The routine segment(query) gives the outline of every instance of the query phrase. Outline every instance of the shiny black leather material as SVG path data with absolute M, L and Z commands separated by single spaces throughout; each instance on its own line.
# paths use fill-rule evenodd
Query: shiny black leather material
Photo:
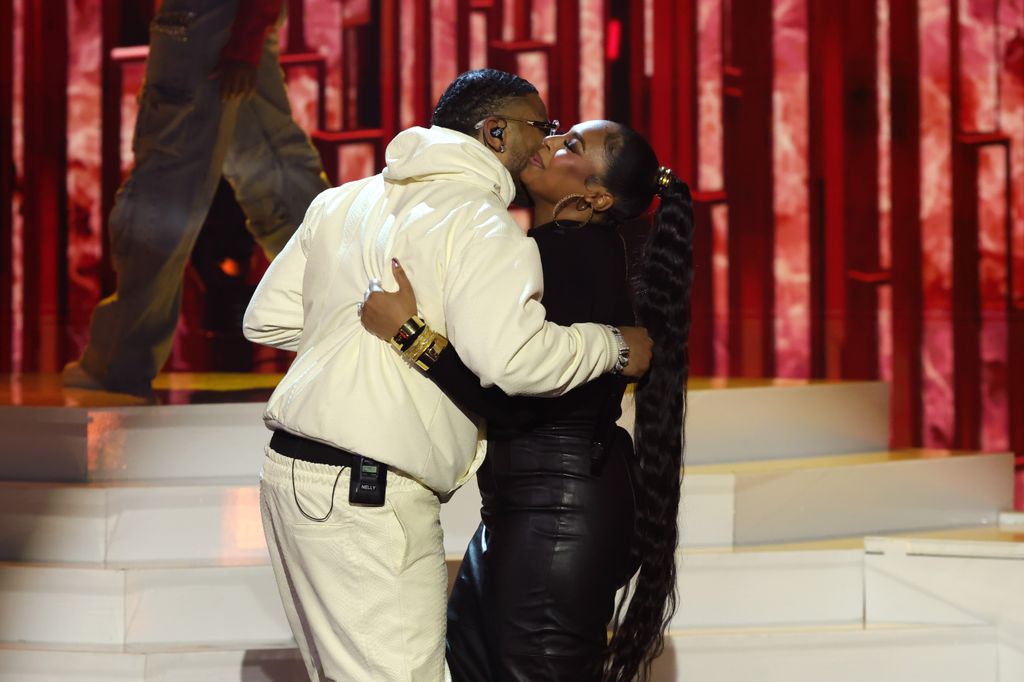
M 594 444 L 593 428 L 547 426 L 509 440 L 491 440 L 487 458 L 477 477 L 483 498 L 482 523 L 466 552 L 448 607 L 448 660 L 455 682 L 598 682 L 607 644 L 607 627 L 613 615 L 615 593 L 638 568 L 631 552 L 635 534 L 634 456 L 630 436 L 621 428 L 605 429 L 606 443 Z

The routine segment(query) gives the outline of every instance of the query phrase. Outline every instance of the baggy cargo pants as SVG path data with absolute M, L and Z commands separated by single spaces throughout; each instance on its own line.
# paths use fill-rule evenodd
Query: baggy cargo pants
M 92 317 L 89 340 L 80 362 L 83 369 L 111 390 L 145 391 L 170 354 L 180 309 L 185 267 L 222 175 L 228 180 L 247 218 L 247 228 L 269 257 L 277 254 L 295 231 L 314 196 L 328 187 L 319 157 L 305 133 L 294 122 L 279 61 L 276 29 L 266 38 L 259 66 L 256 92 L 250 97 L 222 102 L 219 81 L 210 77 L 230 36 L 238 0 L 165 0 L 150 29 L 150 48 L 133 141 L 135 167 L 118 192 L 110 218 L 112 259 L 119 278 L 116 293 L 99 304 Z

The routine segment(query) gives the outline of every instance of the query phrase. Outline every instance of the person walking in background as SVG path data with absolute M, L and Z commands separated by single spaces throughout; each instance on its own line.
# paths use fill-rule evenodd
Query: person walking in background
M 91 318 L 88 342 L 79 360 L 63 369 L 65 386 L 146 395 L 171 351 L 181 303 L 184 270 L 222 175 L 228 180 L 247 219 L 247 228 L 270 259 L 290 240 L 312 198 L 328 187 L 318 153 L 293 119 L 280 64 L 276 29 L 283 17 L 283 0 L 165 0 L 150 27 L 150 44 L 133 143 L 135 166 L 117 194 L 110 218 L 111 254 L 118 278 L 116 293 L 99 303 Z

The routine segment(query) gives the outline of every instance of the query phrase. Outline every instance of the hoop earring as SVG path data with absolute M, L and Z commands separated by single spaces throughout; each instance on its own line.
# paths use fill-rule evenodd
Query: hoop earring
M 565 197 L 556 204 L 552 213 L 552 221 L 559 227 L 566 227 L 558 222 L 558 214 L 564 209 L 565 205 L 574 200 L 582 199 L 586 198 L 581 194 L 570 194 Z M 592 205 L 588 204 L 590 212 L 585 221 L 578 226 L 582 227 L 589 223 L 592 218 L 594 213 L 594 209 Z

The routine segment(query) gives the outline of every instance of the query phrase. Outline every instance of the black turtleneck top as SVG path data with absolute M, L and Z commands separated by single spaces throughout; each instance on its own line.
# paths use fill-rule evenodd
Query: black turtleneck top
M 617 326 L 633 326 L 635 322 L 628 282 L 624 242 L 614 226 L 597 224 L 586 225 L 549 223 L 532 229 L 529 234 L 537 243 L 542 263 L 544 282 L 543 302 L 550 322 L 565 326 L 582 322 L 591 322 Z M 461 408 L 486 420 L 490 439 L 510 437 L 552 424 L 588 426 L 608 425 L 618 419 L 626 380 L 620 376 L 606 375 L 555 398 L 509 396 L 496 387 L 482 388 L 478 378 L 464 365 L 454 346 L 448 346 L 427 374 Z

